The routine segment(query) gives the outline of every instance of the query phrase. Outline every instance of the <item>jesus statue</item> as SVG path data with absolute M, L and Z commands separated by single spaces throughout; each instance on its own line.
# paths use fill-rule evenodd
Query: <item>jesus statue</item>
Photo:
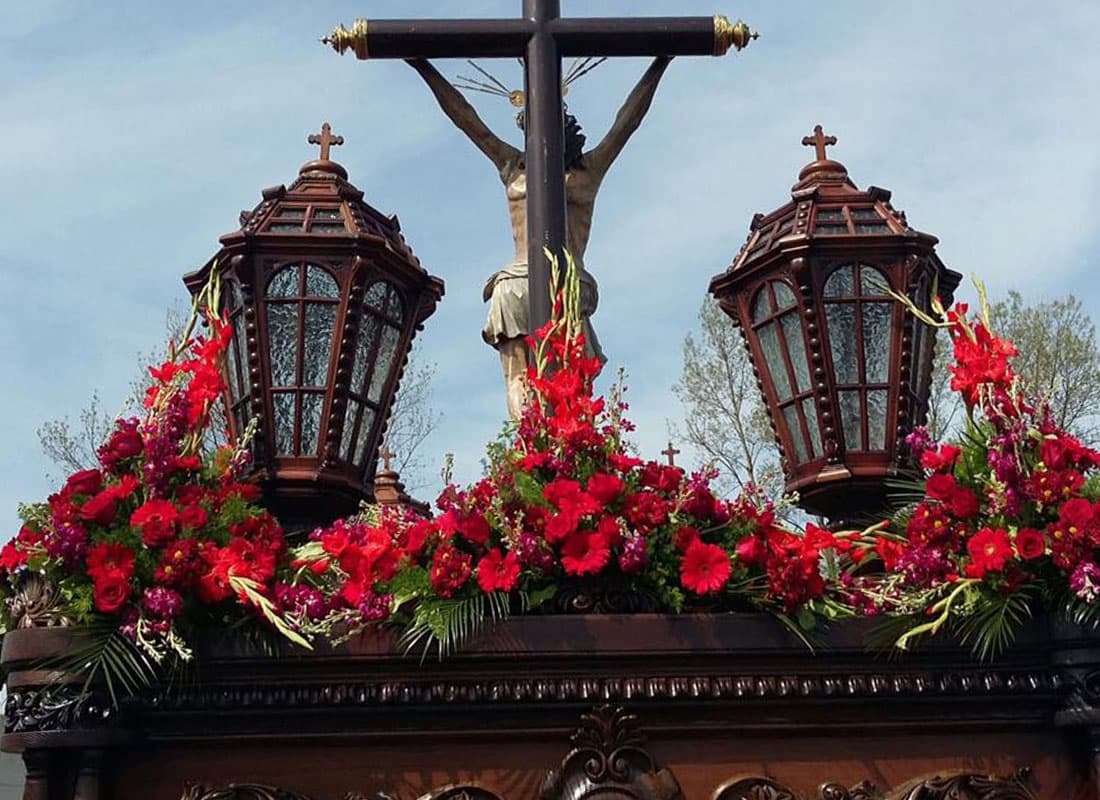
M 446 115 L 494 164 L 505 188 L 515 248 L 512 262 L 489 277 L 482 296 L 489 304 L 488 318 L 482 333 L 484 340 L 499 351 L 505 380 L 508 412 L 512 419 L 519 419 L 527 396 L 526 371 L 528 360 L 526 337 L 530 334 L 528 296 L 528 251 L 526 203 L 527 191 L 524 152 L 494 135 L 459 91 L 424 58 L 407 62 L 421 75 Z M 585 341 L 590 354 L 606 361 L 589 319 L 598 304 L 597 282 L 584 267 L 584 256 L 588 242 L 596 196 L 606 173 L 648 111 L 659 82 L 672 58 L 660 57 L 655 59 L 625 100 L 605 138 L 594 148 L 584 152 L 585 137 L 574 115 L 564 113 L 565 143 L 564 151 L 567 212 L 566 246 L 576 265 L 581 285 L 580 309 L 584 319 Z M 522 131 L 525 122 L 521 111 L 516 121 Z

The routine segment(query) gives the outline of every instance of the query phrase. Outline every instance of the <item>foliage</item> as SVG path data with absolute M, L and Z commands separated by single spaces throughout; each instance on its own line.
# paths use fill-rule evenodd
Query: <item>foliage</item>
M 738 329 L 709 297 L 699 309 L 699 334 L 688 334 L 683 345 L 683 362 L 680 379 L 674 390 L 684 406 L 684 427 L 677 432 L 721 470 L 725 483 L 718 485 L 723 492 L 739 491 L 751 486 L 759 487 L 768 497 L 778 497 L 784 488 L 778 446 L 771 431 L 749 358 Z

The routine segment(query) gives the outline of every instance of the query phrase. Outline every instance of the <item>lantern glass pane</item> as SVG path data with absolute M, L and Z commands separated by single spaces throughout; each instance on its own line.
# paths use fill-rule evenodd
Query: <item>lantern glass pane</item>
M 351 397 L 347 404 L 341 442 L 340 453 L 344 460 L 351 462 L 353 458 L 353 439 L 355 426 L 360 407 L 360 402 Z
M 817 458 L 821 456 L 823 451 L 819 424 L 816 409 L 812 398 L 807 397 L 802 400 L 802 410 L 806 420 L 810 435 L 811 454 L 813 458 Z
M 240 368 L 241 384 L 244 397 L 248 395 L 250 386 L 248 362 L 248 354 L 246 344 L 246 338 L 244 322 L 243 318 L 238 317 L 235 323 L 234 336 L 236 343 L 236 349 L 240 360 L 239 364 Z
M 844 222 L 845 218 L 842 209 L 818 209 L 815 218 L 816 222 Z
M 303 393 L 301 398 L 302 404 L 302 410 L 300 442 L 300 455 L 307 456 L 316 455 L 318 448 L 322 413 L 325 395 L 316 393 Z
M 297 323 L 298 304 L 274 303 L 267 306 L 267 322 L 270 353 L 272 386 L 296 386 L 298 334 Z
M 356 442 L 356 455 L 354 463 L 360 465 L 364 463 L 367 457 L 366 452 L 375 418 L 375 410 L 369 407 L 365 407 Z
M 343 215 L 339 207 L 335 208 L 316 208 L 312 217 L 316 220 L 343 220 Z
M 391 319 L 399 324 L 403 323 L 404 313 L 403 302 L 399 293 L 394 289 L 390 296 L 387 310 L 387 314 Z
M 337 234 L 347 232 L 343 223 L 320 222 L 316 222 L 311 225 L 310 230 L 311 233 L 327 234 Z
M 801 327 L 797 313 L 789 313 L 782 316 L 780 320 L 786 344 L 797 383 L 796 393 L 802 393 L 810 390 L 810 370 Z
M 386 282 L 378 281 L 371 285 L 367 290 L 365 296 L 365 305 L 381 313 L 384 313 L 387 299 L 390 287 Z
M 228 292 L 231 311 L 240 308 L 243 304 L 243 299 L 240 285 L 235 281 L 228 281 Z
M 795 405 L 788 405 L 782 409 L 783 416 L 795 449 L 796 459 L 798 463 L 802 463 L 808 460 L 808 454 L 796 407 Z
M 880 220 L 881 217 L 874 207 L 867 207 L 865 208 L 860 208 L 850 209 L 850 213 L 853 220 L 860 220 L 864 221 L 871 220 Z
M 276 215 L 278 218 L 291 219 L 304 219 L 305 215 L 305 207 L 284 207 L 278 210 Z
M 886 389 L 873 389 L 867 391 L 868 445 L 867 450 L 886 450 L 886 430 L 888 393 Z
M 780 403 L 789 399 L 792 395 L 790 383 L 780 346 L 775 322 L 770 322 L 758 329 L 757 333 L 761 348 L 763 352 L 768 372 L 772 379 Z
M 891 303 L 871 302 L 861 304 L 862 313 L 865 374 L 867 383 L 887 383 L 890 355 L 890 347 L 892 335 L 892 315 L 893 307 Z
M 841 384 L 854 384 L 859 382 L 859 371 L 855 332 L 855 305 L 847 303 L 835 303 L 826 305 L 827 329 L 836 383 Z
M 766 285 L 758 291 L 753 304 L 752 315 L 753 322 L 759 322 L 771 315 L 772 311 L 771 300 Z
M 306 265 L 306 295 L 312 297 L 318 297 L 339 298 L 339 289 L 336 280 L 327 270 L 315 265 Z
M 776 306 L 776 311 L 781 311 L 795 306 L 795 298 L 790 288 L 786 283 L 779 281 L 774 281 L 771 285 L 775 294 Z
M 855 230 L 857 234 L 888 234 L 892 231 L 886 222 L 869 222 L 867 223 L 856 223 Z
M 230 353 L 226 369 L 228 376 L 232 402 L 236 402 L 241 397 L 240 376 L 240 358 L 235 336 L 230 345 Z
M 273 397 L 276 454 L 281 455 L 294 455 L 294 449 L 293 445 L 295 421 L 295 392 L 274 392 Z
M 842 425 L 846 450 L 855 451 L 862 449 L 860 394 L 859 390 L 840 390 L 838 394 Z
M 843 265 L 832 272 L 824 284 L 823 297 L 850 297 L 854 295 L 854 271 L 852 265 Z
M 868 265 L 860 265 L 860 294 L 864 297 L 878 296 L 885 297 L 889 297 L 889 291 L 890 285 L 886 275 L 876 268 Z
M 375 403 L 379 402 L 393 363 L 395 358 L 400 332 L 395 328 L 386 325 L 382 330 L 381 340 L 370 382 L 370 386 L 367 396 L 368 401 Z
M 274 273 L 268 285 L 267 297 L 296 297 L 299 292 L 299 266 L 285 267 Z
M 305 303 L 305 339 L 303 355 L 303 373 L 301 385 L 306 386 L 324 387 L 327 383 L 337 305 L 329 303 Z
M 356 353 L 354 358 L 350 390 L 360 394 L 364 392 L 367 373 L 370 367 L 371 350 L 379 336 L 382 324 L 378 318 L 370 315 L 365 315 L 361 323 L 357 339 Z

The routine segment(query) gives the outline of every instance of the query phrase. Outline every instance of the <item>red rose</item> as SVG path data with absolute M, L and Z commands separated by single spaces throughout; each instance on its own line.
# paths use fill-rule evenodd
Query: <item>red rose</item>
M 62 492 L 66 494 L 92 495 L 98 492 L 102 486 L 102 474 L 97 468 L 76 472 L 68 478 Z
M 198 505 L 189 505 L 182 509 L 179 517 L 180 525 L 183 529 L 192 530 L 201 530 L 207 523 L 209 518 L 205 509 Z
M 113 472 L 119 462 L 140 455 L 144 449 L 142 439 L 137 429 L 138 425 L 137 420 L 119 421 L 118 426 L 107 442 L 97 452 L 100 461 L 106 469 Z
M 562 557 L 561 562 L 566 573 L 572 575 L 594 574 L 600 572 L 608 563 L 610 559 L 610 550 L 606 539 L 598 533 L 589 534 L 579 533 L 572 536 L 566 541 L 561 550 Z
M 956 489 L 956 482 L 954 476 L 949 474 L 934 474 L 927 479 L 926 484 L 926 495 L 937 500 L 945 502 L 952 496 Z
M 131 525 L 141 530 L 142 541 L 149 547 L 162 545 L 174 538 L 176 531 L 176 523 L 179 518 L 179 513 L 174 504 L 167 500 L 153 499 L 147 501 L 132 513 L 130 520 Z
M 1030 528 L 1023 528 L 1018 531 L 1015 538 L 1015 545 L 1016 551 L 1021 559 L 1030 560 L 1036 559 L 1044 555 L 1046 550 L 1046 542 L 1041 532 Z
M 112 613 L 118 610 L 129 598 L 131 591 L 130 579 L 117 575 L 108 575 L 94 582 L 94 602 L 97 610 L 106 613 Z
M 724 549 L 716 545 L 697 542 L 687 550 L 681 563 L 681 582 L 684 587 L 700 595 L 712 594 L 721 590 L 728 582 L 731 572 L 730 558 Z
M 520 571 L 518 557 L 515 551 L 510 551 L 505 557 L 498 548 L 492 548 L 480 561 L 477 568 L 477 581 L 483 592 L 490 593 L 498 590 L 508 592 L 516 588 Z
M 109 525 L 114 519 L 117 512 L 117 501 L 114 493 L 110 488 L 95 495 L 84 504 L 78 511 L 78 515 L 83 521 L 102 526 Z
M 459 524 L 458 533 L 475 545 L 482 545 L 486 543 L 491 533 L 490 525 L 483 514 L 475 513 L 463 519 Z
M 616 500 L 624 488 L 624 482 L 616 476 L 604 473 L 595 473 L 588 479 L 586 490 L 595 500 L 605 506 L 610 504 Z
M 133 575 L 135 558 L 133 550 L 120 543 L 100 543 L 89 550 L 86 561 L 87 574 L 97 583 L 108 578 L 121 578 L 128 580 Z

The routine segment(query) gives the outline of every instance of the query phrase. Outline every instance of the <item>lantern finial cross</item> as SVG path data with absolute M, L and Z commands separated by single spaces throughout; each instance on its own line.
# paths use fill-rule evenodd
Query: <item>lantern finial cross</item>
M 837 138 L 832 135 L 824 135 L 822 126 L 819 124 L 814 127 L 814 135 L 803 137 L 802 142 L 802 146 L 815 146 L 816 160 L 821 161 L 827 160 L 826 146 L 837 145 Z
M 395 456 L 388 446 L 388 444 L 384 444 L 378 456 L 382 459 L 383 465 L 383 470 L 387 472 L 392 472 L 392 460 Z
M 666 456 L 670 467 L 675 467 L 674 457 L 682 451 L 673 447 L 673 443 L 669 440 L 668 447 L 660 453 Z
M 320 145 L 320 161 L 326 161 L 330 160 L 330 147 L 334 145 L 342 145 L 344 142 L 342 135 L 333 136 L 331 133 L 331 125 L 326 121 L 322 126 L 320 134 L 311 134 L 308 138 L 308 143 Z

